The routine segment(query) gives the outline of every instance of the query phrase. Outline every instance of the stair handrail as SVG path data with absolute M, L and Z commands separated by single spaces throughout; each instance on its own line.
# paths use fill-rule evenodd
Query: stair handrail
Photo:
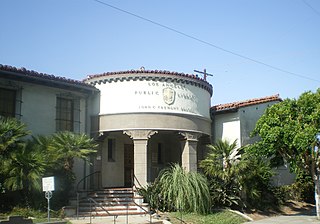
M 139 181 L 135 175 L 136 174 L 131 175 L 133 176 L 133 181 L 132 179 L 133 185 L 133 187 L 137 188 L 136 183 L 137 182 L 138 183 L 138 187 L 141 188 L 142 188 L 142 186 Z
M 84 181 L 86 179 L 97 173 L 101 173 L 100 171 L 96 171 L 94 172 L 89 174 L 84 177 L 77 183 L 76 190 L 76 216 L 78 220 L 79 216 L 79 208 L 80 192 L 79 187 L 80 183 Z M 100 188 L 100 176 L 98 176 L 98 188 Z M 84 190 L 84 192 L 88 192 L 88 190 Z
M 89 196 L 88 201 L 90 201 L 90 224 L 91 222 L 92 212 L 92 208 L 91 203 L 92 201 L 95 205 L 95 211 L 97 206 L 98 207 L 99 207 L 109 215 L 107 216 L 113 216 L 114 218 L 114 223 L 116 223 L 116 218 L 117 220 L 118 215 L 114 215 L 112 214 L 99 203 L 92 198 L 90 197 Z
M 133 173 L 133 187 L 137 188 L 137 187 L 134 180 L 136 180 L 140 187 L 141 189 L 142 187 L 142 186 L 136 176 Z M 174 205 L 170 204 L 170 206 L 178 211 L 180 211 L 181 218 L 176 218 L 180 221 L 184 223 L 186 222 L 183 220 L 182 213 L 180 210 L 181 209 L 176 208 Z M 145 211 L 147 211 L 140 206 L 142 205 L 138 205 L 134 200 L 134 204 L 135 204 L 139 207 L 143 209 Z M 162 197 L 158 196 L 159 201 L 160 200 L 165 200 Z M 150 217 L 150 221 L 151 219 L 151 208 L 150 211 L 146 213 L 149 213 Z M 151 221 L 150 222 L 151 224 Z
M 148 211 L 140 205 L 135 202 L 133 197 L 133 203 L 141 209 L 147 214 L 149 214 L 150 219 L 150 223 L 152 223 L 152 217 L 150 209 L 149 211 Z
M 135 201 L 133 197 L 133 203 L 140 208 L 147 214 L 149 214 L 150 218 L 150 223 L 152 223 L 152 218 L 151 212 L 150 208 L 149 211 L 148 211 L 140 205 L 135 202 Z M 139 188 L 142 188 L 142 186 L 137 178 L 134 173 L 132 175 L 133 179 L 132 177 L 133 181 L 132 179 L 133 184 L 133 188 L 138 189 L 136 185 L 136 181 L 139 186 Z M 132 196 L 134 197 L 134 195 Z
M 89 174 L 82 178 L 77 184 L 76 191 L 79 192 L 80 191 L 79 188 L 80 183 L 87 179 L 88 178 L 98 173 L 101 173 L 101 171 L 96 171 L 94 172 Z M 98 187 L 100 187 L 100 176 L 98 176 Z

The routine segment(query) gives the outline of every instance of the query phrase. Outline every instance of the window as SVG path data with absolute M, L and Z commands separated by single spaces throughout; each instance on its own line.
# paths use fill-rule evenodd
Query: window
M 115 139 L 108 139 L 108 161 L 113 162 L 115 161 Z
M 162 144 L 160 143 L 158 143 L 158 159 L 157 157 L 158 162 L 157 160 L 158 164 L 161 164 L 163 162 L 162 159 Z
M 57 97 L 56 116 L 56 127 L 57 131 L 74 131 L 74 104 L 72 99 L 63 98 L 61 97 Z
M 6 89 L 0 88 L 0 116 L 9 117 L 15 117 L 16 103 L 16 91 L 11 89 Z

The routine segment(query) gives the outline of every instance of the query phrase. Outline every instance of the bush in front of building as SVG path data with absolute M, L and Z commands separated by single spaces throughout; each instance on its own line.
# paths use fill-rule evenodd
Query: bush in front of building
M 207 180 L 205 176 L 197 172 L 188 172 L 178 164 L 174 164 L 171 166 L 161 171 L 159 175 L 153 184 L 148 186 L 144 188 L 139 191 L 150 204 L 151 207 L 156 210 L 167 211 L 191 212 L 202 214 L 206 214 L 210 211 L 211 203 L 209 189 Z
M 207 156 L 200 164 L 200 166 L 207 177 L 209 181 L 211 198 L 214 207 L 228 207 L 238 209 L 253 208 L 262 207 L 268 204 L 272 204 L 275 199 L 273 193 L 270 183 L 270 179 L 273 174 L 272 170 L 268 162 L 265 158 L 250 154 L 248 147 L 240 148 L 237 147 L 237 142 L 235 141 L 231 143 L 225 140 L 220 140 L 214 145 L 208 145 L 209 152 Z
M 278 201 L 282 204 L 290 200 L 302 202 L 312 203 L 313 204 L 315 203 L 314 184 L 312 178 L 308 175 L 298 175 L 298 176 L 295 182 L 289 185 L 285 185 L 275 188 L 275 193 L 277 196 Z
M 84 134 L 78 134 L 67 132 L 58 133 L 51 136 L 45 136 L 31 137 L 29 132 L 24 124 L 18 120 L 13 118 L 0 118 L 0 212 L 13 210 L 11 209 L 18 205 L 25 208 L 46 209 L 46 200 L 42 191 L 42 178 L 46 176 L 56 176 L 56 188 L 51 199 L 52 209 L 58 209 L 67 204 L 70 190 L 74 182 L 73 163 L 74 158 L 87 159 L 88 155 L 96 152 L 95 147 L 97 146 L 95 142 Z

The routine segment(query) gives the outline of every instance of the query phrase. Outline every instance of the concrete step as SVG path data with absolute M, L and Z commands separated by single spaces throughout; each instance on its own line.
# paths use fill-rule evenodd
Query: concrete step
M 131 188 L 108 188 L 89 193 L 87 198 L 83 198 L 79 201 L 79 216 L 90 216 L 90 214 L 93 216 L 108 216 L 113 215 L 111 216 L 120 215 L 138 215 L 147 214 L 149 210 L 148 205 L 144 203 L 140 207 L 133 201 L 142 201 L 143 197 L 134 195 L 135 191 Z M 89 198 L 91 198 L 97 203 L 90 202 Z

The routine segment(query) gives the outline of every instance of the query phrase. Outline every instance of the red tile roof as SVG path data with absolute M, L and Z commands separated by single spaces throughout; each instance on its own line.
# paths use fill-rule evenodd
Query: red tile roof
M 251 99 L 243 101 L 241 101 L 230 103 L 216 105 L 211 107 L 212 110 L 216 111 L 220 111 L 236 109 L 243 107 L 264 103 L 276 101 L 282 101 L 282 100 L 279 96 L 279 94 L 278 94 L 270 96 L 261 98 L 259 98 Z
M 131 80 L 163 80 L 168 81 L 166 80 L 176 81 L 184 83 L 190 83 L 206 90 L 212 95 L 213 91 L 212 85 L 208 82 L 202 78 L 201 78 L 196 75 L 192 74 L 193 75 L 183 73 L 173 72 L 168 71 L 164 70 L 145 70 L 143 66 L 140 70 L 132 70 L 112 72 L 108 72 L 100 74 L 92 75 L 88 75 L 84 81 L 88 83 L 95 85 L 96 83 L 116 81 Z
M 96 89 L 92 86 L 91 85 L 78 80 L 75 80 L 63 77 L 41 73 L 32 70 L 28 70 L 25 68 L 17 68 L 12 66 L 0 64 L 0 72 L 6 72 L 4 73 L 9 75 L 6 77 L 12 76 L 12 79 L 15 75 L 19 75 L 20 78 L 26 78 L 26 79 L 35 81 L 35 80 L 50 81 L 62 84 L 65 84 L 80 87 Z M 2 74 L 1 74 L 0 75 L 1 78 Z
M 202 78 L 198 77 L 198 76 L 193 74 L 189 74 L 174 72 L 163 70 L 147 70 L 141 69 L 139 70 L 132 70 L 113 72 L 108 72 L 100 74 L 88 75 L 88 77 L 83 81 L 86 81 L 95 78 L 99 78 L 99 77 L 115 75 L 122 74 L 135 74 L 139 73 L 152 74 L 156 74 L 171 75 L 180 76 L 184 77 L 191 78 L 202 81 L 207 82 L 207 81 Z

